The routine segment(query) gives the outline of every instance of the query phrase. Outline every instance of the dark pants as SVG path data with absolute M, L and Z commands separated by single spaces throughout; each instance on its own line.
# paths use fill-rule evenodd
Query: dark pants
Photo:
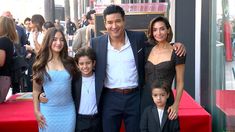
M 101 129 L 102 128 L 101 124 L 101 120 L 99 116 L 97 115 L 93 116 L 87 115 L 79 115 L 78 113 L 76 121 L 76 130 L 74 131 L 79 132 L 102 132 Z
M 125 131 L 128 132 L 138 132 L 140 131 L 139 127 L 140 115 L 140 94 L 139 90 L 131 93 L 126 94 L 112 91 L 108 90 L 104 90 L 103 96 L 102 107 L 102 115 L 103 131 L 106 132 L 119 132 L 121 125 L 123 119 L 124 121 L 125 127 Z
M 27 87 L 26 88 L 27 92 L 32 92 L 32 71 L 33 73 L 32 68 L 33 64 L 35 60 L 36 55 L 33 53 L 32 53 L 31 57 L 27 59 L 26 60 L 29 66 L 28 69 L 28 74 L 26 76 Z

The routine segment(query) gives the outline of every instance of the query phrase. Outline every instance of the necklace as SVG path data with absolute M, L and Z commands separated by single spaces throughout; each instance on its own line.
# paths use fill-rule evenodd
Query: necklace
M 94 83 L 94 79 L 92 78 L 88 78 L 90 79 L 87 79 L 83 81 L 82 80 L 83 86 L 84 86 L 82 90 L 86 91 L 87 94 L 89 94 L 91 89 L 94 88 L 92 86 Z

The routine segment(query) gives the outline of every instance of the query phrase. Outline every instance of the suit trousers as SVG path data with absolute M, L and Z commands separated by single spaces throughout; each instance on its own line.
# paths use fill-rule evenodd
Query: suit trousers
M 76 128 L 75 132 L 102 132 L 101 120 L 99 116 L 100 115 L 81 115 L 77 114 L 76 123 Z
M 106 132 L 119 132 L 120 130 L 121 125 L 122 121 L 124 121 L 125 127 L 125 131 L 128 132 L 138 132 L 140 131 L 139 127 L 140 115 L 140 90 L 135 90 L 134 92 L 128 93 L 123 93 L 117 92 L 110 90 L 104 90 L 103 96 L 102 107 L 102 115 L 103 131 Z

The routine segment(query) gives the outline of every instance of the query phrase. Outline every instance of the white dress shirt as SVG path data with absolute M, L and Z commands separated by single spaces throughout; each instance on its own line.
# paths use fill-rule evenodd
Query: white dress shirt
M 30 41 L 30 46 L 34 49 L 35 49 L 35 45 L 33 39 L 33 37 L 35 33 L 34 32 L 30 32 L 28 40 Z M 43 36 L 42 32 L 39 32 L 37 40 L 39 44 L 42 44 L 43 39 L 44 35 Z
M 161 109 L 157 108 L 158 112 L 160 125 L 161 125 L 164 111 L 164 109 Z
M 125 32 L 125 42 L 123 46 L 122 46 L 120 50 L 116 50 L 111 44 L 110 39 L 108 39 L 107 61 L 106 70 L 106 76 L 104 84 L 104 86 L 111 89 L 114 88 L 128 89 L 132 88 L 136 88 L 138 85 L 138 77 L 136 65 L 132 48 L 128 37 Z

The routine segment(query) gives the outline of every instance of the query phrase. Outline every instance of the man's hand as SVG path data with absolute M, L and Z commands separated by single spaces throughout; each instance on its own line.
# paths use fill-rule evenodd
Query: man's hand
M 177 55 L 177 56 L 182 57 L 180 56 L 185 56 L 186 54 L 186 50 L 185 46 L 181 43 L 178 42 L 173 45 L 175 52 Z
M 46 96 L 44 92 L 40 94 L 39 97 L 39 102 L 43 103 L 47 103 L 48 102 L 48 98 L 47 100 Z

